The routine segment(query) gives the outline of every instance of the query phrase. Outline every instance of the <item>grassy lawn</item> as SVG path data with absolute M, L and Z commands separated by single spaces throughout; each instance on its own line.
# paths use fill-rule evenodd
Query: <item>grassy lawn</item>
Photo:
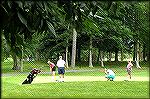
M 4 77 L 2 80 L 2 98 L 20 98 L 27 97 L 34 98 L 54 97 L 111 97 L 109 98 L 116 97 L 132 97 L 136 98 L 137 97 L 148 98 L 149 85 L 148 87 L 149 82 L 147 81 L 142 81 L 138 82 L 134 81 L 130 82 L 120 81 L 109 82 L 111 81 L 97 81 L 87 82 L 89 81 L 81 82 L 67 82 L 61 83 L 57 82 L 45 83 L 40 83 L 28 85 L 20 85 L 17 83 L 21 81 L 23 76 L 19 76 L 17 77 Z
M 23 62 L 23 70 L 24 72 L 28 72 L 33 68 L 41 68 L 42 66 L 42 70 L 47 71 L 49 71 L 49 67 L 47 63 L 41 62 L 37 61 L 39 62 L 32 61 L 34 62 Z M 128 62 L 104 62 L 105 67 L 109 68 L 114 69 L 118 72 L 119 69 L 120 72 L 125 71 L 125 70 L 127 63 Z M 3 62 L 2 65 L 2 73 L 11 73 L 18 72 L 20 71 L 16 71 L 12 70 L 13 64 L 13 62 L 11 61 L 5 61 L 7 62 Z M 78 63 L 76 64 L 76 68 L 72 68 L 70 67 L 67 69 L 65 70 L 73 70 L 71 69 L 78 70 L 90 70 L 92 69 L 88 67 L 88 62 L 86 63 Z M 149 63 L 147 62 L 141 62 L 140 64 L 143 69 L 147 68 L 149 65 Z M 95 69 L 103 69 L 98 65 L 100 64 L 94 63 L 93 64 Z M 134 68 L 136 69 L 135 65 L 134 65 L 133 69 Z
M 9 76 L 5 76 L 1 77 L 2 79 L 2 92 L 1 94 L 2 98 L 51 98 L 49 97 L 56 98 L 79 98 L 85 97 L 88 98 L 117 98 L 149 98 L 149 81 L 127 81 L 129 82 L 123 81 L 116 81 L 112 82 L 108 81 L 84 81 L 84 78 L 83 81 L 71 82 L 66 82 L 62 83 L 58 82 L 38 83 L 33 83 L 29 85 L 21 85 L 22 81 L 26 78 L 27 74 L 22 74 L 24 73 L 17 72 L 18 73 L 17 75 Z M 66 72 L 65 76 L 80 76 L 84 77 L 93 76 L 104 76 L 103 70 L 104 69 L 100 67 L 95 65 L 95 67 L 91 68 L 83 66 L 79 66 L 74 70 L 92 70 L 94 71 L 74 72 Z M 107 67 L 112 69 L 116 72 L 116 76 L 125 76 L 126 74 L 125 68 L 126 64 L 127 63 L 119 63 L 123 65 L 119 66 L 119 65 L 115 65 L 115 63 L 107 63 Z M 148 65 L 143 65 L 142 69 L 141 70 L 136 68 L 137 67 L 133 67 L 133 71 L 132 74 L 133 76 L 148 77 L 149 75 L 149 70 Z M 38 63 L 31 63 L 34 65 L 32 65 L 28 63 L 24 63 L 24 66 L 25 72 L 29 72 L 32 67 L 31 66 L 39 67 L 45 65 L 45 66 L 42 71 L 44 72 L 49 71 L 49 67 L 45 64 L 40 62 Z M 5 62 L 2 67 L 2 72 L 5 73 L 13 73 L 15 72 L 11 70 L 10 65 L 11 63 Z M 37 78 L 44 77 L 48 78 L 46 79 L 51 79 L 50 74 L 44 74 L 42 73 L 37 76 Z M 70 70 L 73 68 L 70 68 L 66 70 Z

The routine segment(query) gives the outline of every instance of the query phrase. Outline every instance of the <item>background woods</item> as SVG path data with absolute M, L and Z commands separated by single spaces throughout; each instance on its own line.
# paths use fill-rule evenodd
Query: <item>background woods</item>
M 0 1 L 1 16 L 2 20 L 1 23 L 2 47 L 2 63 L 9 58 L 12 58 L 13 62 L 12 70 L 19 70 L 23 71 L 23 61 L 27 61 L 27 59 L 37 61 L 47 61 L 49 58 L 55 62 L 59 55 L 63 55 L 69 67 L 76 67 L 77 64 L 87 63 L 91 68 L 96 63 L 101 66 L 105 66 L 104 61 L 127 61 L 127 59 L 131 59 L 134 61 L 137 68 L 141 68 L 140 61 L 149 61 L 150 57 L 149 46 L 149 7 L 148 2 L 138 2 L 136 1 L 132 2 L 122 1 L 114 2 L 92 1 L 93 2 L 85 1 L 75 1 L 77 2 L 69 1 Z

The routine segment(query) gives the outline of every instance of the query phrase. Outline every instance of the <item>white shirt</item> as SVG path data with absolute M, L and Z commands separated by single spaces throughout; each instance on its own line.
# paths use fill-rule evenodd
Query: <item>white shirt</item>
M 65 67 L 65 61 L 63 60 L 58 60 L 57 62 L 57 66 L 60 67 Z
M 114 75 L 115 77 L 115 74 L 112 70 L 108 69 L 107 71 L 109 75 Z
M 133 64 L 132 66 L 132 63 L 128 63 L 127 68 L 129 68 L 127 69 L 132 68 Z

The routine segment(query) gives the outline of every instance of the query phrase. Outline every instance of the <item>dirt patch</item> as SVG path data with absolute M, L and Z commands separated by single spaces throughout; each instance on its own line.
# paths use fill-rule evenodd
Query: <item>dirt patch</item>
M 104 77 L 100 76 L 65 76 L 65 82 L 73 82 L 77 81 L 75 82 L 82 81 L 106 81 L 108 80 Z M 54 82 L 53 80 L 52 82 L 52 77 L 50 76 L 39 76 L 37 77 L 36 77 L 32 83 L 47 83 Z M 129 81 L 149 81 L 149 77 L 140 77 L 134 76 L 136 77 L 132 77 L 132 79 L 127 80 Z M 124 81 L 126 77 L 122 76 L 115 76 L 117 77 L 113 80 L 116 81 Z M 57 77 L 56 77 L 57 79 L 59 78 Z

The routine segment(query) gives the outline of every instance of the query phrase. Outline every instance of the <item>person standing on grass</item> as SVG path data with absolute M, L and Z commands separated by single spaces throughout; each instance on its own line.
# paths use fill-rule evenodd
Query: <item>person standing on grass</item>
M 62 56 L 59 56 L 59 60 L 57 61 L 58 71 L 59 76 L 60 80 L 58 81 L 63 82 L 64 82 L 64 78 L 65 70 L 65 62 L 62 58 Z
M 128 78 L 131 79 L 131 74 L 133 63 L 132 65 L 131 61 L 128 61 L 127 68 L 126 66 L 127 75 L 127 79 L 125 80 L 128 80 Z
M 107 82 L 108 80 L 113 81 L 115 77 L 115 73 L 110 69 L 106 69 L 105 67 L 105 74 L 106 74 L 105 78 L 107 78 Z
M 55 74 L 56 68 L 55 64 L 50 61 L 50 58 L 47 63 L 48 63 L 50 68 L 50 72 L 52 73 L 52 80 L 55 81 L 56 81 L 56 77 Z

